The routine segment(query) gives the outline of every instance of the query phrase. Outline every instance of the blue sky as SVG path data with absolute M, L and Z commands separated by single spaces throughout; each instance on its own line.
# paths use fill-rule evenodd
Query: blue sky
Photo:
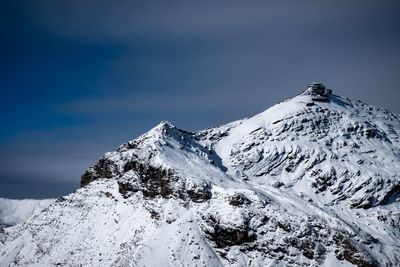
M 109 1 L 39 1 L 2 1 L 0 5 L 1 48 L 0 77 L 2 121 L 0 135 L 0 197 L 53 197 L 71 192 L 79 186 L 80 175 L 104 153 L 145 132 L 162 120 L 167 120 L 184 129 L 195 130 L 220 124 L 261 112 L 278 101 L 293 96 L 303 89 L 306 83 L 315 80 L 323 82 L 338 94 L 356 99 L 400 113 L 400 93 L 398 89 L 400 64 L 400 4 L 396 1 L 162 1 L 120 1 L 116 4 Z

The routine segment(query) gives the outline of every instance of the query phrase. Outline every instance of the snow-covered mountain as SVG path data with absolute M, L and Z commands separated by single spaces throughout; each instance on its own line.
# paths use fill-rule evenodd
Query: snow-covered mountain
M 82 175 L 80 189 L 70 195 L 62 197 L 23 223 L 0 230 L 0 266 L 201 266 L 400 266 L 400 116 L 379 108 L 330 94 L 319 100 L 307 92 L 282 102 L 255 116 L 194 133 L 182 130 L 167 122 L 162 122 L 147 133 L 119 147 L 116 151 L 107 153 Z

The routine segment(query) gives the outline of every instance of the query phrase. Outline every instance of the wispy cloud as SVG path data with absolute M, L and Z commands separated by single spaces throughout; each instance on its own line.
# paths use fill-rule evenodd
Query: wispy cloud
M 253 34 L 268 33 L 272 34 L 295 29 L 301 30 L 305 28 L 314 29 L 324 26 L 330 27 L 334 25 L 344 31 L 348 28 L 356 27 L 366 23 L 366 19 L 388 9 L 380 5 L 376 5 L 374 1 L 336 1 L 332 2 L 308 1 L 245 1 L 154 1 L 150 4 L 142 1 L 120 1 L 113 3 L 106 1 L 46 1 L 34 1 L 24 4 L 29 11 L 26 15 L 32 17 L 37 25 L 55 34 L 70 38 L 101 42 L 136 43 L 139 39 L 187 41 L 192 39 L 211 38 L 223 39 L 229 36 L 243 37 Z M 396 7 L 396 1 L 384 1 Z

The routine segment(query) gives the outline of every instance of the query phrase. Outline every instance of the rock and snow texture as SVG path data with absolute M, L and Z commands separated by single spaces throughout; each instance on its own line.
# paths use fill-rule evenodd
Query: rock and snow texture
M 181 130 L 164 121 L 147 133 L 119 147 L 116 151 L 107 153 L 81 176 L 81 187 L 76 192 L 61 198 L 23 223 L 0 230 L 0 266 L 232 266 L 400 266 L 400 117 L 385 110 L 333 95 L 325 102 L 313 102 L 310 95 L 305 93 L 278 104 L 256 116 L 194 133 Z

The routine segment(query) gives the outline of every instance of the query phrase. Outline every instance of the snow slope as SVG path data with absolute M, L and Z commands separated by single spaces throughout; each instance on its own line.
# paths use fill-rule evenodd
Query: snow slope
M 91 266 L 318 266 L 400 266 L 400 204 L 400 121 L 399 116 L 382 109 L 333 95 L 325 102 L 315 102 L 306 92 L 280 103 L 255 116 L 195 133 L 184 131 L 167 122 L 162 122 L 147 133 L 119 147 L 116 151 L 107 153 L 81 176 L 81 189 L 57 200 L 46 209 L 36 214 L 24 223 L 3 229 L 0 233 L 0 266 L 86 265 Z
M 50 205 L 54 200 L 50 199 L 40 200 L 27 199 L 19 200 L 0 198 L 0 227 L 7 227 L 15 225 L 24 222 L 34 214 L 38 213 Z

